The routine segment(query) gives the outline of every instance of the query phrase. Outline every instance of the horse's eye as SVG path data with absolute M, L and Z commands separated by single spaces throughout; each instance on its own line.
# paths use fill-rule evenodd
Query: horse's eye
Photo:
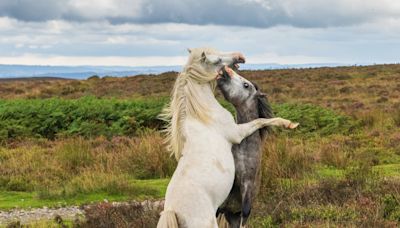
M 243 85 L 246 89 L 247 88 L 249 87 L 249 84 L 245 82 Z
M 220 64 L 222 61 L 221 57 L 220 59 L 219 57 L 216 63 L 216 64 Z

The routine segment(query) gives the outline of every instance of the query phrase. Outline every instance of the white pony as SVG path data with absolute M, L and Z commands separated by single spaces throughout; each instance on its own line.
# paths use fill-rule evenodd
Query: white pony
M 170 148 L 179 162 L 168 186 L 165 198 L 165 204 L 157 228 L 175 228 L 179 227 L 198 228 L 217 228 L 216 211 L 228 195 L 233 185 L 235 170 L 233 156 L 231 150 L 233 144 L 237 144 L 258 129 L 267 126 L 281 126 L 289 128 L 294 128 L 298 125 L 282 118 L 262 119 L 257 119 L 251 122 L 243 124 L 236 124 L 232 115 L 218 103 L 214 95 L 214 90 L 218 73 L 223 66 L 243 63 L 245 58 L 239 53 L 221 53 L 211 48 L 198 48 L 189 50 L 190 54 L 187 64 L 176 80 L 173 90 L 170 105 L 164 112 L 164 119 L 169 120 L 168 139 Z M 235 73 L 231 70 L 230 75 L 235 78 Z

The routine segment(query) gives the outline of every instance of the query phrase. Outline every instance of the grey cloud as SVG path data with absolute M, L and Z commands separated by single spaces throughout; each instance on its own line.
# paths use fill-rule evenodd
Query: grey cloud
M 24 21 L 43 21 L 62 18 L 64 10 L 65 10 L 64 5 L 65 7 L 66 0 L 55 0 L 57 1 L 51 0 L 2 0 L 0 3 L 0 15 L 18 19 Z
M 361 1 L 357 0 L 328 0 L 324 1 L 318 0 L 235 0 L 205 0 L 201 1 L 197 0 L 145 0 L 141 1 L 133 0 L 123 0 L 109 1 L 109 3 L 119 2 L 117 6 L 117 11 L 108 11 L 100 8 L 95 3 L 90 8 L 80 9 L 70 3 L 74 0 L 2 0 L 0 4 L 0 16 L 6 16 L 25 21 L 43 21 L 55 19 L 62 19 L 70 21 L 106 20 L 113 24 L 130 23 L 141 23 L 145 24 L 162 23 L 180 23 L 200 25 L 212 24 L 221 25 L 243 26 L 264 28 L 279 25 L 290 25 L 296 27 L 326 27 L 345 26 L 367 22 L 381 17 L 399 17 L 400 15 L 392 12 L 390 5 L 378 7 L 374 0 Z M 127 13 L 126 8 L 132 5 L 138 5 L 138 12 Z M 93 12 L 100 12 L 94 17 L 92 16 Z M 125 12 L 118 15 L 118 9 Z M 393 2 L 390 0 L 383 0 L 387 2 Z
M 194 0 L 186 1 L 172 0 L 170 1 L 156 0 L 143 3 L 142 15 L 138 20 L 139 22 L 150 23 L 159 23 L 166 22 L 183 23 L 203 25 L 206 24 L 231 25 L 258 27 L 269 27 L 281 23 L 285 23 L 285 19 L 281 16 L 282 12 L 279 10 L 269 10 L 262 7 L 257 3 L 251 2 L 235 2 L 227 0 L 219 1 L 208 0 L 206 1 L 198 1 Z

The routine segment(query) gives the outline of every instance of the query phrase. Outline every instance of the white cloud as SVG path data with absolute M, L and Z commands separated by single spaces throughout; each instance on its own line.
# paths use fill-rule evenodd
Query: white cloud
M 0 17 L 0 31 L 3 31 L 7 30 L 12 29 L 15 24 L 16 20 L 15 19 L 11 19 L 7 17 Z
M 109 56 L 61 56 L 47 55 L 26 54 L 19 56 L 0 56 L 0 64 L 42 65 L 63 66 L 77 66 L 81 65 L 104 66 L 158 66 L 163 65 L 167 66 L 180 65 L 184 65 L 187 59 L 187 56 L 157 56 L 135 57 Z M 252 56 L 247 56 L 247 61 L 252 64 L 267 63 L 290 64 L 324 63 L 328 63 L 333 62 L 332 59 L 324 57 L 318 57 L 297 55 L 289 56 L 281 56 L 275 53 L 266 53 Z M 30 45 L 29 48 L 33 49 L 42 48 L 46 47 Z
M 0 64 L 11 64 L 34 65 L 41 65 L 64 66 L 80 66 L 84 65 L 101 66 L 158 66 L 162 65 L 166 66 L 177 65 L 182 65 L 186 62 L 187 56 L 167 56 L 169 57 L 161 56 L 133 57 L 109 56 L 104 57 L 94 56 L 58 56 L 30 54 L 25 54 L 21 56 L 0 56 Z

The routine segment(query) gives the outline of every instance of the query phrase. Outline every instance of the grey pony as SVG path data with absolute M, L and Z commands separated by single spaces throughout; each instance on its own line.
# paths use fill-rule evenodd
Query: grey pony
M 228 222 L 231 228 L 238 228 L 245 225 L 251 212 L 252 204 L 258 190 L 260 182 L 260 168 L 263 142 L 266 136 L 270 132 L 270 128 L 263 128 L 244 139 L 240 144 L 233 145 L 232 150 L 235 163 L 235 178 L 233 186 L 228 197 L 218 210 L 217 215 L 223 214 Z M 258 118 L 273 118 L 273 113 L 265 94 L 263 94 L 255 84 L 243 78 L 242 79 L 242 86 L 237 83 L 233 83 L 229 74 L 224 68 L 217 80 L 217 84 L 225 99 L 235 107 L 237 115 L 237 124 L 246 123 Z M 237 90 L 243 90 L 243 93 L 238 93 Z

